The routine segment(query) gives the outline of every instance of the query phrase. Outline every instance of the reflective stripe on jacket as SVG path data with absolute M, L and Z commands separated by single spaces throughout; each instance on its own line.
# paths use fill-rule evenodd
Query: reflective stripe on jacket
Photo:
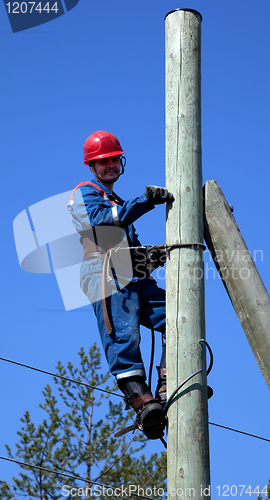
M 125 202 L 113 192 L 112 194 L 107 188 L 93 178 L 93 181 L 88 181 L 81 183 L 73 190 L 71 199 L 68 207 L 73 219 L 73 223 L 76 229 L 82 235 L 99 226 L 116 226 L 124 229 L 130 246 L 139 246 L 140 242 L 135 231 L 133 224 L 137 219 L 154 208 L 152 202 L 144 195 L 129 200 Z

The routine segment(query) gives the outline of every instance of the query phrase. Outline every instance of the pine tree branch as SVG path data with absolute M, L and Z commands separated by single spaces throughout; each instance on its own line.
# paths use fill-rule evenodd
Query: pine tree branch
M 46 495 L 47 493 L 52 500 L 57 500 L 56 497 L 52 496 L 52 494 L 48 491 L 46 491 Z
M 134 471 L 135 476 L 138 482 L 138 484 L 141 483 L 142 484 L 141 478 L 137 475 L 136 471 Z
M 79 440 L 77 441 L 79 441 L 85 445 L 88 443 L 81 438 L 72 430 L 71 430 L 69 426 L 65 424 L 61 419 L 60 422 L 64 428 L 68 429 L 71 434 Z
M 52 460 L 48 460 L 48 464 L 49 462 L 52 466 L 52 469 L 56 471 L 60 474 L 63 472 L 67 473 L 74 476 L 79 475 L 71 469 L 63 469 L 63 466 L 57 466 L 59 465 Z
M 48 433 L 46 433 L 46 438 L 43 444 L 43 448 L 41 456 L 40 466 L 42 467 L 44 462 L 44 458 L 46 458 L 45 451 L 46 450 L 48 445 L 49 437 Z M 40 500 L 43 500 L 43 493 L 42 495 L 43 489 L 42 473 L 43 472 L 39 471 L 39 481 L 38 481 L 40 492 Z
M 39 490 L 40 500 L 43 500 L 42 489 L 42 473 L 40 470 L 38 473 L 38 479 L 37 483 L 38 481 Z M 40 465 L 42 468 L 43 464 L 43 460 L 42 459 Z
M 144 483 L 144 487 L 145 486 L 156 476 L 159 471 L 161 471 L 161 467 L 157 467 L 146 483 Z
M 28 494 L 21 493 L 17 493 L 17 492 L 16 490 L 16 495 L 24 498 L 28 497 Z
M 86 461 L 87 469 L 86 477 L 89 478 L 91 477 L 91 436 L 92 422 L 94 406 L 93 402 L 92 402 L 89 416 L 88 421 L 88 427 L 87 450 L 87 457 Z M 88 481 L 86 484 L 86 488 L 88 483 Z
M 79 406 L 82 411 L 83 411 L 83 404 L 81 404 L 75 396 L 68 390 L 68 391 L 69 400 L 72 401 L 72 400 Z M 68 401 L 68 398 L 66 398 L 67 399 Z
M 134 439 L 135 437 L 135 432 L 134 434 L 124 450 L 123 451 L 116 459 L 114 463 L 110 466 L 103 472 L 98 476 L 95 478 L 93 482 L 95 482 L 101 478 L 103 476 L 117 464 L 125 454 L 130 445 Z M 92 482 L 91 484 L 93 484 Z
M 115 433 L 115 427 L 106 437 L 98 439 L 94 441 L 92 441 L 92 444 L 98 444 L 103 442 L 104 441 L 113 434 Z M 99 429 L 106 426 L 107 424 L 111 425 L 111 421 L 110 420 L 106 420 L 106 422 L 103 422 L 102 425 L 99 426 Z M 127 421 L 126 422 L 127 424 Z
M 87 409 L 90 405 L 91 408 L 95 406 L 97 406 L 100 401 L 102 401 L 103 397 L 103 396 L 97 400 L 94 400 L 94 396 L 92 399 L 92 402 L 88 404 L 88 405 L 84 410 L 81 408 L 83 416 L 83 419 L 85 427 L 87 430 L 88 432 L 88 421 L 90 413 L 92 410 L 90 408 L 90 411 L 87 411 Z
M 147 474 L 151 476 L 150 481 L 160 483 L 163 479 L 163 471 L 161 466 L 154 471 L 155 466 L 163 464 L 164 460 L 159 461 L 155 455 L 149 460 L 136 458 L 146 443 L 145 437 L 138 434 L 130 436 L 130 440 L 127 445 L 125 439 L 115 439 L 113 435 L 119 427 L 123 427 L 133 420 L 131 411 L 124 416 L 122 410 L 122 403 L 114 405 L 107 395 L 94 397 L 95 392 L 89 387 L 79 390 L 75 381 L 58 385 L 58 402 L 54 397 L 50 387 L 46 386 L 44 390 L 45 402 L 41 407 L 46 413 L 46 417 L 41 425 L 36 427 L 30 418 L 29 412 L 24 412 L 22 429 L 18 431 L 19 439 L 16 456 L 28 458 L 33 465 L 36 461 L 52 465 L 53 471 L 61 474 L 65 466 L 72 471 L 72 478 L 68 479 L 66 484 L 74 485 L 78 483 L 75 476 L 85 484 L 93 485 L 99 478 L 105 477 L 113 479 L 119 477 L 124 478 L 124 482 L 134 482 L 135 477 L 142 475 L 144 480 L 138 482 L 149 484 Z M 27 474 L 20 473 L 18 479 L 13 478 L 13 485 L 14 499 L 53 500 L 60 499 L 63 480 L 57 476 L 51 480 L 49 468 L 44 470 L 43 474 L 37 474 L 36 469 L 30 472 L 30 465 L 21 463 L 21 467 Z M 107 380 L 98 376 L 101 369 L 99 351 L 94 345 L 89 352 L 89 358 L 81 349 L 81 368 L 74 370 L 69 362 L 68 368 L 72 368 L 70 372 L 74 379 L 78 377 L 83 369 L 82 379 L 99 386 Z M 75 473 L 81 466 L 88 467 L 86 477 L 82 478 Z M 102 408 L 95 410 L 96 406 L 100 406 L 102 401 L 106 408 Z M 67 372 L 59 363 L 59 372 Z M 11 449 L 7 447 L 9 456 L 13 456 Z M 91 476 L 98 476 L 94 481 L 90 480 Z M 58 410 L 59 401 L 63 402 Z M 60 383 L 55 379 L 56 384 Z
M 88 404 L 87 408 L 85 410 L 81 410 L 84 411 L 82 412 L 87 414 L 87 416 L 89 416 L 89 412 L 87 410 L 88 407 L 93 404 L 94 406 L 98 406 L 98 405 L 104 398 L 103 394 L 99 399 L 94 399 L 94 397 L 92 397 L 92 402 Z

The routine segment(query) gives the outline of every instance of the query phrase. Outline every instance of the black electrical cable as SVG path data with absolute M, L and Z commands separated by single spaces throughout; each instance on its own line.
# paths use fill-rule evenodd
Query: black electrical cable
M 1 360 L 30 369 L 55 377 L 63 379 L 67 381 L 73 382 L 77 384 L 92 388 L 109 394 L 118 396 L 123 398 L 125 396 L 112 392 L 81 382 L 59 375 L 43 370 L 5 358 L 0 357 L 0 361 Z M 211 422 L 208 424 L 229 430 L 269 442 L 270 442 L 270 439 L 266 438 L 239 430 Z M 170 397 L 166 404 L 164 408 L 164 412 L 166 413 L 171 402 L 174 396 L 181 387 L 189 380 L 202 371 L 201 369 L 193 374 L 184 381 L 180 385 L 173 393 Z M 209 374 L 212 368 L 213 364 L 213 354 L 211 349 L 208 343 L 202 338 L 199 342 L 205 343 L 208 347 L 211 358 L 210 364 L 206 373 Z M 20 464 L 20 462 L 9 459 L 5 457 L 0 456 L 0 460 L 1 459 L 12 461 Z M 165 448 L 167 447 L 165 440 L 161 438 L 162 443 L 164 444 Z M 29 464 L 23 464 L 30 466 Z
M 166 406 L 165 404 L 164 410 L 165 414 L 166 414 L 170 405 L 174 402 L 173 399 L 176 394 L 182 386 L 192 378 L 199 373 L 203 372 L 203 369 L 200 369 L 194 373 L 182 382 L 173 392 L 167 401 Z M 204 339 L 200 339 L 199 343 L 205 343 L 205 344 L 209 350 L 210 356 L 210 362 L 209 366 L 207 370 L 207 375 L 209 374 L 212 368 L 213 364 L 213 353 L 208 343 Z
M 210 362 L 209 366 L 207 370 L 207 374 L 208 376 L 211 371 L 213 366 L 213 353 L 211 348 L 207 341 L 204 339 L 200 339 L 199 343 L 204 343 L 207 347 L 209 351 L 210 357 Z
M 218 424 L 211 422 L 208 423 L 211 425 L 212 425 L 223 428 L 229 430 L 239 433 L 249 436 L 259 439 L 269 442 L 270 442 L 270 439 L 269 439 L 256 435 L 242 431 L 229 427 Z
M 76 384 L 86 386 L 84 387 L 95 389 L 108 394 L 117 396 L 123 398 L 124 398 L 124 396 L 120 394 L 110 391 L 105 390 L 98 387 L 71 379 L 67 377 L 52 373 L 52 372 L 47 371 L 21 363 L 1 357 L 0 356 L 0 360 L 1 360 L 20 366 L 25 367 L 29 369 L 55 377 L 71 382 L 76 383 Z
M 263 440 L 267 442 L 270 442 L 270 439 L 259 436 L 254 434 L 248 433 L 244 431 L 238 430 L 230 427 L 215 423 L 211 422 L 207 422 L 210 424 L 208 425 L 211 425 L 222 428 L 228 430 L 238 433 L 248 436 L 253 437 L 258 439 Z M 163 438 L 160 438 L 160 439 L 167 450 L 167 444 Z
M 148 381 L 148 385 L 151 392 L 152 374 L 154 358 L 155 342 L 155 334 L 154 329 L 151 329 L 151 354 L 149 370 Z
M 160 438 L 160 440 L 163 444 L 166 449 L 167 449 L 167 444 L 165 440 L 163 439 L 165 438 Z
M 72 479 L 82 481 L 86 483 L 89 482 L 96 485 L 100 486 L 108 490 L 113 490 L 115 491 L 120 488 L 114 488 L 110 486 L 105 485 L 101 483 L 95 482 L 79 476 L 74 476 L 64 471 L 64 472 L 55 471 L 55 470 L 33 465 L 13 459 L 6 457 L 0 456 L 0 459 L 12 462 L 22 466 L 40 470 L 46 472 L 52 473 L 58 475 Z M 130 496 L 134 495 L 138 497 L 139 498 L 146 498 L 149 500 L 155 500 L 150 498 L 152 497 L 137 494 L 137 493 L 132 492 Z
M 174 402 L 173 399 L 176 394 L 180 389 L 183 385 L 196 375 L 202 372 L 203 370 L 201 369 L 194 373 L 182 382 L 173 392 L 167 401 L 167 402 L 164 408 L 164 413 L 166 414 L 170 405 Z

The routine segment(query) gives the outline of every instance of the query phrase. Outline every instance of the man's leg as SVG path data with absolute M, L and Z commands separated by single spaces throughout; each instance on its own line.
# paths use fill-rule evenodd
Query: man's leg
M 106 299 L 107 310 L 113 330 L 110 335 L 107 333 L 103 315 L 102 301 L 92 304 L 98 321 L 100 335 L 111 373 L 116 377 L 119 388 L 124 393 L 127 403 L 133 407 L 137 414 L 137 422 L 145 434 L 150 439 L 157 439 L 163 436 L 163 432 L 165 425 L 165 418 L 163 410 L 158 401 L 154 399 L 148 386 L 145 381 L 146 377 L 139 346 L 140 342 L 140 333 L 139 329 L 140 317 L 140 307 L 138 295 L 138 283 L 133 283 L 118 291 Z
M 166 351 L 165 338 L 166 316 L 166 297 L 165 290 L 159 287 L 154 279 L 148 278 L 141 283 L 139 298 L 141 316 L 140 317 L 140 323 L 145 327 L 159 331 L 162 333 L 162 353 L 160 363 L 158 367 L 158 381 L 155 396 L 164 407 L 167 401 L 166 382 Z
M 140 376 L 146 379 L 145 372 L 140 350 L 139 307 L 138 295 L 135 290 L 129 290 L 128 287 L 120 290 L 106 298 L 106 305 L 108 314 L 112 327 L 112 334 L 108 334 L 104 320 L 102 302 L 100 301 L 92 304 L 97 319 L 99 331 L 105 354 L 111 372 L 118 380 L 125 378 L 135 376 Z
M 141 324 L 149 328 L 162 332 L 164 340 L 164 335 L 166 324 L 166 320 L 165 316 L 166 312 L 165 291 L 157 286 L 155 280 L 148 278 L 142 284 L 139 297 L 140 297 Z M 157 389 L 155 395 L 163 406 L 165 406 L 167 400 L 166 383 L 166 347 L 164 342 L 162 350 L 162 354 L 160 364 L 158 368 L 158 380 Z M 208 400 L 213 396 L 213 390 L 209 385 L 207 387 Z

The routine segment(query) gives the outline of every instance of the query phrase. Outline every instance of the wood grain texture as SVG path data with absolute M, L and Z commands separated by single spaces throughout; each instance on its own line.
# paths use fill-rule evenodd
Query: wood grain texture
M 205 336 L 204 278 L 203 249 L 195 246 L 170 250 L 166 265 L 167 327 L 167 387 L 168 397 L 188 376 L 201 369 L 205 371 L 197 375 L 179 391 L 179 397 L 168 410 L 168 498 L 176 498 L 169 493 L 172 488 L 185 490 L 189 488 L 195 490 L 195 498 L 205 498 L 201 493 L 201 486 L 209 486 L 209 462 L 208 417 L 206 392 L 205 351 L 198 341 Z M 170 13 L 166 18 L 166 187 L 174 194 L 175 200 L 167 210 L 166 239 L 167 244 L 182 243 L 203 242 L 202 166 L 201 161 L 201 73 L 200 64 L 201 42 L 201 15 L 191 11 L 179 10 Z
M 205 240 L 230 299 L 243 328 L 269 390 L 270 388 L 270 298 L 245 243 L 229 206 L 217 182 L 213 180 L 205 182 Z

